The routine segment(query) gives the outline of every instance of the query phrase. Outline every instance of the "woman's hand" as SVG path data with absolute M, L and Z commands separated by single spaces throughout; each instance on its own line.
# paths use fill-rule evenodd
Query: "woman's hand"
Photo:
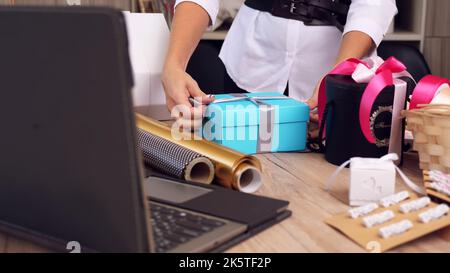
M 319 135 L 319 119 L 317 110 L 318 104 L 318 96 L 322 79 L 318 82 L 318 83 L 311 98 L 308 100 L 306 102 L 310 108 L 310 122 L 308 130 L 308 139 L 317 139 Z
M 213 98 L 207 97 L 200 89 L 194 79 L 185 72 L 189 59 L 197 46 L 203 34 L 207 27 L 211 22 L 209 15 L 203 7 L 193 2 L 186 1 L 177 5 L 175 14 L 172 23 L 172 28 L 169 48 L 166 59 L 162 77 L 162 81 L 166 97 L 167 106 L 171 112 L 173 118 L 177 118 L 177 125 L 187 130 L 194 130 L 201 127 L 204 108 L 201 106 L 213 102 Z M 199 103 L 199 107 L 193 107 L 189 100 L 191 96 Z
M 370 36 L 362 32 L 358 31 L 352 31 L 345 34 L 341 43 L 340 48 L 335 64 L 336 65 L 340 64 L 343 61 L 351 58 L 355 58 L 360 59 L 367 55 L 375 48 L 375 44 Z M 318 125 L 320 121 L 319 120 L 317 109 L 318 105 L 318 97 L 321 83 L 325 76 L 319 81 L 316 87 L 313 95 L 307 102 L 311 110 L 310 119 L 310 125 L 308 135 L 310 139 L 317 139 L 319 136 L 319 130 Z
M 172 117 L 177 119 L 178 124 L 187 130 L 196 130 L 202 127 L 202 120 L 205 109 L 203 106 L 212 102 L 214 98 L 206 95 L 205 93 L 201 91 L 196 81 L 181 68 L 169 68 L 171 67 L 165 69 L 162 77 L 162 81 L 166 97 L 166 103 Z M 200 106 L 194 107 L 189 100 L 189 98 L 193 98 L 200 103 Z

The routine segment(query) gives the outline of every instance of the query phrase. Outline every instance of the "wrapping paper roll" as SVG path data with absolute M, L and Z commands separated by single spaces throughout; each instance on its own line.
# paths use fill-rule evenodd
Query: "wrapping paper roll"
M 195 139 L 192 134 L 182 133 L 175 138 L 173 137 L 171 128 L 162 123 L 153 120 L 136 113 L 136 124 L 139 129 L 157 136 L 207 157 L 212 160 L 215 166 L 215 177 L 217 182 L 221 185 L 227 188 L 231 188 L 240 191 L 250 193 L 257 191 L 262 184 L 261 173 L 261 165 L 258 159 L 252 156 L 248 156 L 209 141 Z
M 176 144 L 165 139 L 154 135 L 139 128 L 137 132 L 139 146 L 143 153 L 144 162 L 148 165 L 166 174 L 189 181 L 209 184 L 213 181 L 214 175 L 214 164 L 208 159 L 200 154 Z

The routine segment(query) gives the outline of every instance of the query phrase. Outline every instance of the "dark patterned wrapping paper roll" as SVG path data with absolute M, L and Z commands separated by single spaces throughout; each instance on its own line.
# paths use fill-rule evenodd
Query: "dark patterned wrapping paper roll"
M 145 164 L 161 172 L 171 176 L 189 181 L 210 184 L 214 178 L 214 165 L 207 157 L 165 139 L 157 136 L 138 128 L 137 133 L 139 147 L 142 151 Z

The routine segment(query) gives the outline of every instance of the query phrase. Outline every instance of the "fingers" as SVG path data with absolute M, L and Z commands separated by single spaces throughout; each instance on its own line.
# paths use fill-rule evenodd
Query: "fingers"
M 209 104 L 214 101 L 214 97 L 208 96 L 203 92 L 201 90 L 196 82 L 191 78 L 186 85 L 187 92 L 179 93 L 185 95 L 182 97 L 177 99 L 178 105 L 185 106 L 189 105 L 189 108 L 181 109 L 181 111 L 175 111 L 173 114 L 174 117 L 178 119 L 178 124 L 185 130 L 197 131 L 201 129 L 204 115 L 206 111 L 205 105 Z M 195 99 L 196 103 L 193 108 L 189 100 L 189 95 Z
M 311 110 L 315 109 L 315 107 L 316 109 L 318 105 L 317 100 L 315 96 L 312 97 L 308 100 L 306 102 Z
M 309 100 L 306 101 L 306 102 L 310 109 L 310 122 L 317 125 L 320 122 L 318 112 L 317 110 L 318 106 L 318 98 L 320 87 L 322 80 L 321 80 L 316 87 L 312 96 Z M 318 136 L 318 132 L 316 133 L 312 133 L 311 136 Z M 310 133 L 312 132 L 310 129 Z
M 308 132 L 308 139 L 311 140 L 318 139 L 319 137 L 319 132 L 320 132 L 318 128 L 310 128 Z
M 178 118 L 177 121 L 178 126 L 179 124 L 180 129 L 182 129 L 189 132 L 196 131 L 200 130 L 202 127 L 202 119 L 194 119 Z
M 315 123 L 319 123 L 319 117 L 318 113 L 312 112 L 310 114 L 310 122 Z
M 206 97 L 206 94 L 201 90 L 196 81 L 191 78 L 187 83 L 187 87 L 191 96 L 193 97 L 197 97 L 201 98 L 202 97 Z
M 166 104 L 167 108 L 169 111 L 170 113 L 175 105 L 176 105 L 174 101 L 169 97 L 167 97 L 166 100 Z
M 195 131 L 201 129 L 204 115 L 205 108 L 201 107 L 193 107 L 186 96 L 178 97 L 174 101 L 174 105 L 171 111 L 171 116 L 177 120 L 177 125 L 181 128 L 186 131 Z
M 203 109 L 195 107 L 183 105 L 184 104 L 178 104 L 173 107 L 171 111 L 171 117 L 177 119 L 178 126 L 186 130 L 196 130 L 201 128 L 204 114 L 203 113 Z
M 173 71 L 169 78 L 164 81 L 164 90 L 165 88 L 167 106 L 171 112 L 171 116 L 177 120 L 178 126 L 183 128 L 183 130 L 197 130 L 201 128 L 204 115 L 206 111 L 205 105 L 207 105 L 214 101 L 214 97 L 208 96 L 200 89 L 196 81 L 191 78 L 188 74 L 183 71 Z M 195 99 L 195 105 L 192 105 L 190 99 L 191 97 Z
M 317 103 L 318 88 L 317 88 L 314 93 L 312 97 L 306 102 L 311 110 L 310 113 L 310 125 L 308 129 L 308 139 L 313 140 L 318 138 L 319 136 L 319 130 L 318 126 L 319 122 L 319 116 L 317 112 L 318 102 Z
M 319 117 L 317 111 L 317 100 L 313 97 L 307 101 L 306 102 L 310 108 L 311 109 L 310 114 L 310 122 L 315 123 L 319 123 Z
M 196 81 L 192 80 L 188 83 L 188 84 L 187 88 L 191 96 L 196 99 L 197 102 L 204 105 L 207 105 L 213 102 L 215 98 L 213 96 L 209 96 L 207 95 L 201 90 Z

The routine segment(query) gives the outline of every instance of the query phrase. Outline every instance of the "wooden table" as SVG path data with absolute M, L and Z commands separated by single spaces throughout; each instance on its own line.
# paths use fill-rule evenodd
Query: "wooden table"
M 270 154 L 258 156 L 262 163 L 263 167 L 264 185 L 258 194 L 290 201 L 290 208 L 293 212 L 292 217 L 233 248 L 228 252 L 350 252 L 362 252 L 366 251 L 343 235 L 325 224 L 324 220 L 331 216 L 348 210 L 348 169 L 344 171 L 339 177 L 338 181 L 331 194 L 324 190 L 324 184 L 330 174 L 334 171 L 336 167 L 326 162 L 321 154 L 301 154 L 294 153 L 290 154 Z M 450 242 L 446 242 L 437 234 L 433 234 L 397 248 L 393 252 L 450 252 Z M 47 250 L 38 246 L 10 236 L 0 234 L 0 252 L 46 252 Z M 410 178 L 416 181 L 421 181 L 421 173 L 418 167 L 417 154 L 406 154 L 403 170 Z M 398 179 L 398 190 L 405 188 L 402 182 Z

